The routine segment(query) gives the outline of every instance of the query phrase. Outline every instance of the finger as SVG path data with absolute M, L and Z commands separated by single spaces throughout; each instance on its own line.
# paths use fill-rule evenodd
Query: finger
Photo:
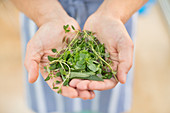
M 74 89 L 76 87 L 78 83 L 82 81 L 81 79 L 72 79 L 69 84 L 69 86 L 73 87 Z
M 94 99 L 95 98 L 95 94 L 94 91 L 90 90 L 91 96 L 90 100 L 91 99 Z
M 39 55 L 41 49 L 40 49 L 41 47 L 35 44 L 30 41 L 27 46 L 26 55 L 24 64 L 28 72 L 28 78 L 30 83 L 34 83 L 37 79 L 39 75 L 39 64 L 41 56 L 40 53 Z
M 76 89 L 68 86 L 61 86 L 61 96 L 62 95 L 66 97 L 73 98 L 77 98 L 78 97 L 78 93 Z M 63 83 L 57 84 L 55 84 L 54 81 L 62 81 L 61 77 L 55 77 L 57 78 L 52 77 L 54 78 L 49 80 L 45 82 L 47 82 L 47 83 L 54 92 L 58 93 L 58 90 L 60 89 L 53 89 L 53 85 L 56 87 L 60 87 L 60 85 Z M 47 72 L 45 75 L 45 71 L 43 75 L 44 79 L 48 76 Z
M 78 97 L 84 100 L 91 99 L 92 99 L 92 95 L 90 91 L 86 90 L 77 90 L 78 92 Z
M 69 98 L 77 98 L 78 97 L 78 93 L 77 90 L 71 87 L 67 86 L 62 86 L 61 89 L 61 95 Z M 54 92 L 58 93 L 58 90 L 60 89 L 53 89 L 51 86 L 51 88 Z
M 89 84 L 89 90 L 96 90 L 101 91 L 110 89 L 114 88 L 117 84 L 116 80 L 113 78 L 109 79 L 105 79 L 104 81 L 91 81 Z
M 91 82 L 88 80 L 83 80 L 81 81 L 76 85 L 77 89 L 82 90 L 87 90 L 88 88 L 88 84 Z
M 128 44 L 126 44 L 122 47 L 120 48 L 118 52 L 119 54 L 119 62 L 117 75 L 118 79 L 120 82 L 120 83 L 124 84 L 126 81 L 126 77 L 128 72 L 132 66 L 133 60 L 133 47 L 134 49 L 133 44 L 132 42 Z
M 66 97 L 73 98 L 77 98 L 78 97 L 78 93 L 77 90 L 71 87 L 67 86 L 62 86 L 62 91 L 61 95 L 65 96 Z M 57 89 L 56 91 L 58 91 Z
M 88 88 L 90 89 L 88 90 L 97 90 L 101 91 L 101 90 L 105 89 L 105 85 L 104 81 L 91 81 L 89 84 Z
M 109 79 L 105 79 L 104 81 L 105 85 L 105 89 L 103 90 L 108 90 L 114 88 L 117 84 L 118 82 L 113 78 Z
M 37 62 L 33 60 L 34 61 L 30 61 L 30 66 L 28 68 L 29 72 L 28 70 L 28 79 L 30 83 L 34 83 L 37 79 L 39 75 L 39 66 Z

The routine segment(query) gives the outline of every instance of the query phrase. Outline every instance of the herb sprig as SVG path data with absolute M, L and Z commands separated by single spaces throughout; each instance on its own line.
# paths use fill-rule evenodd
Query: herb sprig
M 62 93 L 62 86 L 69 86 L 69 84 L 70 80 L 75 78 L 78 79 L 83 79 L 99 81 L 103 81 L 103 79 L 111 79 L 113 76 L 117 82 L 116 71 L 113 70 L 111 66 L 112 62 L 109 58 L 109 53 L 106 53 L 104 44 L 101 44 L 96 37 L 95 37 L 93 32 L 89 31 L 83 31 L 75 30 L 74 26 L 71 26 L 72 30 L 77 33 L 76 34 L 75 36 L 71 41 L 65 40 L 64 39 L 65 43 L 66 41 L 67 47 L 59 51 L 56 50 L 58 49 L 52 49 L 52 52 L 56 54 L 55 57 L 49 56 L 48 55 L 49 64 L 43 68 L 48 72 L 48 77 L 44 80 L 47 81 L 54 78 L 61 77 L 63 81 L 54 80 L 53 85 L 53 89 L 58 89 L 58 93 Z M 69 25 L 64 25 L 63 27 L 66 33 L 70 32 Z M 59 86 L 58 88 L 58 84 L 60 84 Z

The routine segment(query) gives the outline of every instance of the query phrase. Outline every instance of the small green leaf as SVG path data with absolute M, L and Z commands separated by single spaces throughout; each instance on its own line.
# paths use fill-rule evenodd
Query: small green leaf
M 65 30 L 65 34 L 66 33 L 70 32 L 70 30 Z
M 66 71 L 65 73 L 64 69 L 60 68 L 60 71 L 61 75 L 66 75 Z
M 70 51 L 68 51 L 64 53 L 64 55 L 63 59 L 66 60 L 70 57 Z
M 91 76 L 90 76 L 87 78 L 86 79 L 90 80 L 99 81 L 103 81 L 103 79 L 95 75 Z
M 47 70 L 47 67 L 45 65 L 44 69 Z
M 57 80 L 56 83 L 57 84 L 58 84 L 62 82 Z
M 95 73 L 91 72 L 71 72 L 70 75 L 70 79 L 71 79 L 79 77 L 85 79 L 83 78 L 88 77 L 92 75 L 95 75 Z
M 56 49 L 52 49 L 52 52 L 55 53 L 58 51 Z
M 59 72 L 57 72 L 56 75 L 58 77 L 62 74 Z
M 53 65 L 50 65 L 49 69 L 51 70 L 55 70 L 57 68 L 56 64 L 51 64 Z
M 75 29 L 73 25 L 72 24 L 71 26 L 74 31 Z
M 86 65 L 84 64 L 75 63 L 77 64 L 73 67 L 76 69 L 81 69 L 79 70 L 84 69 L 86 68 Z
M 68 80 L 67 78 L 63 84 L 63 86 L 68 86 L 69 82 L 69 78 Z
M 45 80 L 46 81 L 50 80 L 50 76 L 48 75 Z
M 55 60 L 54 59 L 53 57 L 49 56 L 48 55 L 48 60 L 51 61 Z
M 60 89 L 56 92 L 60 94 L 62 93 L 62 90 Z
M 63 26 L 64 30 L 65 30 L 70 26 L 68 24 Z
M 53 89 L 58 89 L 60 87 L 53 87 Z
M 90 62 L 90 63 L 87 64 L 87 67 L 94 72 L 98 71 L 97 70 L 97 69 L 96 65 Z
M 65 31 L 65 33 L 69 32 L 71 30 L 68 30 L 69 25 L 67 24 L 68 25 L 64 25 L 63 27 Z

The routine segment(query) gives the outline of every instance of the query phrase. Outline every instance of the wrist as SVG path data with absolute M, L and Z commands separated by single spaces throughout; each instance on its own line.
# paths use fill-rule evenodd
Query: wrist
M 114 18 L 120 19 L 123 23 L 126 23 L 128 20 L 133 14 L 134 13 L 144 5 L 148 0 L 104 0 L 104 1 L 100 7 L 99 6 L 99 11 L 102 12 L 104 12 L 102 13 L 109 17 Z
M 37 25 L 39 27 L 44 24 L 51 21 L 63 21 L 69 17 L 68 15 L 62 7 L 60 3 L 57 1 L 55 1 L 55 4 L 44 4 L 37 6 L 37 7 L 34 13 L 30 17 Z
M 102 16 L 106 16 L 108 18 L 113 19 L 117 19 L 123 22 L 123 23 L 127 23 L 125 22 L 130 18 L 131 14 L 130 16 L 129 12 L 127 12 L 126 7 L 124 7 L 120 5 L 117 4 L 120 4 L 119 1 L 113 0 L 104 0 L 104 1 L 97 11 L 95 12 L 98 13 Z

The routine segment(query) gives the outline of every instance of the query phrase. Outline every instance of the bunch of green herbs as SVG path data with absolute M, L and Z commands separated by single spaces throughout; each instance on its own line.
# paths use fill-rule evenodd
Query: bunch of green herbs
M 48 77 L 44 80 L 47 81 L 54 78 L 61 77 L 63 81 L 54 80 L 53 85 L 53 89 L 58 89 L 58 93 L 61 93 L 61 88 L 64 84 L 64 86 L 69 86 L 69 84 L 70 80 L 75 79 L 82 79 L 99 81 L 103 81 L 103 79 L 111 79 L 113 76 L 117 81 L 116 73 L 117 72 L 113 70 L 111 66 L 112 62 L 109 58 L 109 53 L 106 53 L 104 44 L 101 44 L 91 31 L 82 31 L 76 30 L 72 25 L 71 27 L 76 33 L 75 37 L 70 41 L 69 42 L 69 37 L 67 37 L 67 41 L 65 36 L 64 41 L 67 45 L 66 48 L 63 49 L 59 51 L 55 50 L 57 49 L 52 49 L 52 52 L 56 54 L 55 55 L 54 57 L 50 56 L 48 56 L 49 64 L 43 68 L 48 72 Z M 70 32 L 69 25 L 64 25 L 65 34 L 66 33 Z M 57 88 L 58 85 L 56 84 L 61 84 Z

